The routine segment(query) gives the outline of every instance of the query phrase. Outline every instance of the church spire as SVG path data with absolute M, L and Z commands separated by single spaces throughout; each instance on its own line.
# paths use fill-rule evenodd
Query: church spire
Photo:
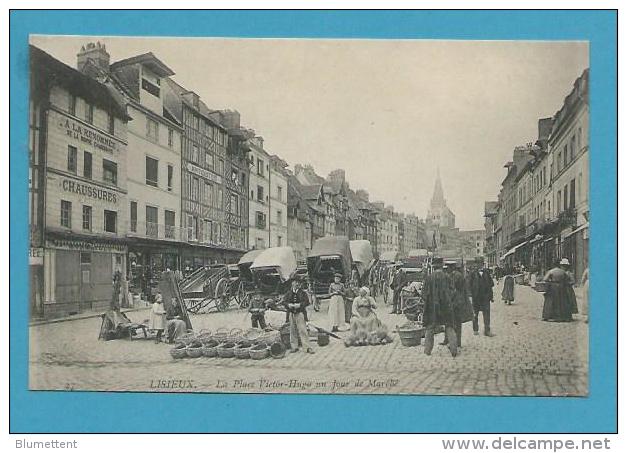
M 431 200 L 431 206 L 442 206 L 446 205 L 440 175 L 440 171 L 438 166 L 433 196 Z

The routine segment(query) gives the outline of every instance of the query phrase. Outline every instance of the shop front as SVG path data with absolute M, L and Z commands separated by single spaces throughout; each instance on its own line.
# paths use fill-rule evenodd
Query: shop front
M 210 247 L 184 245 L 181 250 L 181 270 L 185 277 L 201 267 L 215 264 L 236 264 L 246 251 L 237 249 Z
M 45 319 L 71 315 L 91 311 L 100 311 L 108 309 L 112 301 L 113 291 L 113 277 L 115 273 L 126 274 L 126 246 L 123 241 L 116 239 L 109 240 L 92 238 L 65 237 L 48 233 L 44 253 L 44 301 L 41 313 Z
M 180 252 L 178 246 L 173 245 L 149 243 L 143 243 L 139 240 L 133 239 L 128 246 L 128 274 L 129 290 L 133 295 L 138 295 L 144 300 L 151 300 L 158 285 L 161 273 L 168 270 L 174 271 L 181 270 Z

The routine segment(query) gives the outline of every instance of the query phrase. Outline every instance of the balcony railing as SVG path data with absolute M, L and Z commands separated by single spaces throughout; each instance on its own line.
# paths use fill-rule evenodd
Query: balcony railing
M 138 237 L 155 239 L 160 240 L 170 240 L 177 241 L 181 239 L 181 228 L 176 226 L 162 224 L 151 222 L 131 222 L 129 224 L 128 236 L 133 237 Z

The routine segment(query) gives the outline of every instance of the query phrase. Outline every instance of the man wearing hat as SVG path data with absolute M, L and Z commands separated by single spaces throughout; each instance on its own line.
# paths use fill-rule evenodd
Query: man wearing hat
M 458 348 L 462 346 L 462 324 L 474 320 L 474 315 L 469 288 L 466 279 L 463 274 L 463 265 L 461 261 L 452 261 L 447 264 L 447 274 L 450 280 L 450 286 L 452 294 L 452 305 L 454 329 L 456 334 Z M 443 344 L 448 344 L 449 339 L 445 337 Z
M 456 333 L 454 327 L 454 317 L 452 303 L 452 297 L 449 277 L 442 271 L 443 263 L 443 259 L 435 257 L 432 261 L 433 272 L 426 277 L 422 292 L 422 297 L 424 301 L 423 323 L 425 327 L 425 345 L 424 350 L 425 354 L 430 355 L 434 346 L 434 337 L 436 327 L 443 325 L 445 326 L 445 334 L 448 341 L 448 347 L 453 357 L 457 355 L 458 342 Z
M 297 275 L 293 277 L 291 287 L 283 297 L 282 303 L 286 309 L 288 322 L 290 327 L 290 340 L 291 352 L 298 352 L 299 340 L 306 352 L 313 354 L 314 352 L 310 344 L 309 339 L 306 322 L 307 322 L 307 315 L 306 308 L 309 304 L 309 298 L 305 292 L 301 287 L 302 282 L 300 276 Z
M 490 307 L 493 300 L 493 288 L 494 282 L 488 270 L 484 266 L 483 258 L 476 258 L 475 263 L 476 269 L 470 275 L 470 285 L 473 309 L 474 313 L 473 326 L 473 334 L 479 335 L 479 321 L 478 323 L 479 312 L 483 313 L 484 331 L 484 335 L 489 337 L 493 336 L 490 326 Z

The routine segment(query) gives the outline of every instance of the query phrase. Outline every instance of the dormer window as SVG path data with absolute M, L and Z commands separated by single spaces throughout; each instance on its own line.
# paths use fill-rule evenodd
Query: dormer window
M 159 79 L 151 80 L 146 79 L 148 78 L 142 77 L 142 89 L 149 93 L 150 94 L 158 98 L 160 97 L 160 83 Z

